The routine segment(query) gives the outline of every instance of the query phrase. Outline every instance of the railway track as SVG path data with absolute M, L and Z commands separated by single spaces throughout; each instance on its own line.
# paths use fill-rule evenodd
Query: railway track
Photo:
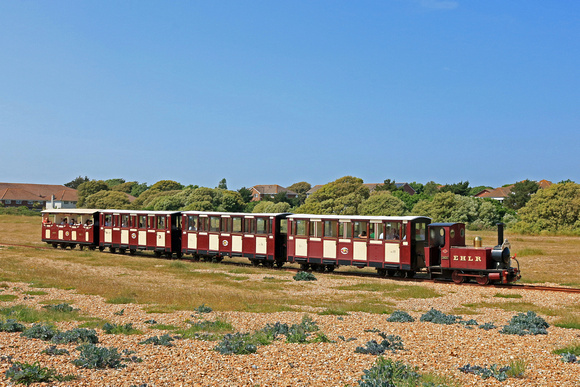
M 501 289 L 520 290 L 547 291 L 569 293 L 580 293 L 580 288 L 574 288 L 547 286 L 521 284 L 492 284 L 483 286 Z M 454 282 L 444 280 L 432 279 L 425 277 L 421 277 L 421 272 L 415 278 L 391 277 L 387 278 L 403 282 L 417 282 L 451 284 Z M 351 276 L 367 278 L 380 278 L 376 274 L 367 272 L 361 273 L 351 272 L 334 271 L 331 273 L 316 273 L 325 275 L 332 274 L 342 276 Z M 37 246 L 29 245 L 4 243 L 0 242 L 0 246 L 19 247 L 46 250 L 54 250 L 53 246 Z M 220 263 L 226 265 L 245 266 L 252 267 L 251 263 L 225 262 Z M 273 270 L 283 270 L 293 272 L 299 272 L 301 269 L 289 267 L 284 267 L 280 268 L 269 268 Z M 453 284 L 457 286 L 472 286 L 481 287 L 482 285 L 466 282 L 468 283 Z

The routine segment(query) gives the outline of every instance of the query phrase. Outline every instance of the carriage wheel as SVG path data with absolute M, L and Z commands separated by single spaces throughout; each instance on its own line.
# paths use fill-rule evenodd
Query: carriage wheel
M 263 263 L 264 266 L 268 268 L 273 268 L 274 266 L 274 261 L 270 261 L 264 260 Z
M 479 277 L 476 277 L 476 282 L 480 285 L 488 285 L 490 282 L 489 278 L 487 275 L 483 275 Z
M 314 269 L 316 272 L 323 273 L 325 270 L 325 265 L 318 264 Z
M 79 248 L 82 252 L 84 249 L 84 245 L 79 245 Z
M 71 250 L 76 248 L 76 244 L 71 244 L 69 245 Z
M 413 278 L 415 276 L 416 272 L 414 271 L 406 271 L 405 273 L 405 277 L 408 278 Z
M 126 249 L 124 248 L 120 248 L 119 251 L 120 254 L 124 254 L 126 253 Z
M 333 272 L 335 270 L 336 266 L 334 265 L 326 265 L 326 271 L 329 272 Z
M 56 249 L 58 246 L 58 244 L 56 243 L 52 243 L 52 247 Z
M 283 266 L 285 262 L 283 261 L 276 261 L 275 264 L 277 268 L 279 268 L 283 267 Z
M 105 247 L 103 246 L 99 246 L 99 251 L 102 252 L 104 251 Z
M 109 247 L 110 252 L 114 254 L 116 253 L 117 249 L 114 247 Z
M 310 264 L 306 263 L 301 263 L 300 265 L 300 269 L 303 271 L 308 271 L 310 267 Z
M 260 261 L 259 263 L 259 261 L 255 259 L 251 259 L 250 261 L 251 261 L 252 266 L 256 267 L 259 266 Z
M 66 249 L 67 248 L 67 244 L 65 243 L 61 243 L 60 246 L 62 249 Z
M 88 250 L 94 251 L 96 248 L 96 246 L 91 245 L 87 247 L 90 249 Z
M 378 268 L 377 271 L 378 276 L 382 277 L 386 277 L 387 275 L 387 270 L 382 268 Z
M 396 271 L 394 270 L 386 270 L 386 277 L 394 277 L 396 275 Z
M 453 271 L 451 278 L 454 283 L 459 284 L 465 282 L 465 277 L 464 277 L 459 274 L 461 274 L 458 270 L 454 270 L 456 271 Z
M 136 250 L 134 249 L 130 249 L 129 252 L 130 255 L 134 255 L 136 252 Z
M 156 251 L 154 252 L 155 256 L 155 257 L 160 258 L 162 256 L 162 252 L 160 251 Z

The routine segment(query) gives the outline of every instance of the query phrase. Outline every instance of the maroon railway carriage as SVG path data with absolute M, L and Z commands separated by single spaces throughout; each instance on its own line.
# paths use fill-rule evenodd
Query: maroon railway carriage
M 476 239 L 473 246 L 465 246 L 465 225 L 461 223 L 435 223 L 429 225 L 429 244 L 425 249 L 425 261 L 432 277 L 450 278 L 457 283 L 461 283 L 472 278 L 481 285 L 485 285 L 491 282 L 509 283 L 517 280 L 521 277 L 519 269 L 511 267 L 510 247 L 509 242 L 503 240 L 503 224 L 498 224 L 498 245 L 494 247 L 481 247 L 480 242 Z
M 375 267 L 380 275 L 392 275 L 405 273 L 409 277 L 425 266 L 424 249 L 427 244 L 426 232 L 430 219 L 426 217 L 412 216 L 389 217 L 385 216 L 350 216 L 295 214 L 288 217 L 288 233 L 287 248 L 288 262 L 295 262 L 300 264 L 303 271 L 311 268 L 318 271 L 331 271 L 341 265 L 350 265 L 360 267 Z
M 180 212 L 166 211 L 108 210 L 100 210 L 100 242 L 99 247 L 101 251 L 107 248 L 114 253 L 118 251 L 123 254 L 128 250 L 132 254 L 139 250 L 153 250 L 157 256 L 164 255 L 169 258 L 174 253 L 177 257 L 181 257 L 181 223 Z
M 207 212 L 195 211 L 184 211 L 182 215 L 182 242 L 181 251 L 185 254 L 193 254 L 197 260 L 201 256 L 209 257 L 216 261 L 220 261 L 224 256 L 235 257 L 247 257 L 255 266 L 261 263 L 267 266 L 282 266 L 286 260 L 285 252 L 286 238 L 286 218 L 288 214 L 282 213 L 270 213 L 264 214 L 248 213 Z
M 99 245 L 99 235 L 98 231 L 99 221 L 98 214 L 99 210 L 93 209 L 53 209 L 42 211 L 42 241 L 46 242 L 56 248 L 59 246 L 63 248 L 69 247 L 74 248 L 78 245 L 81 250 L 85 247 L 92 249 Z

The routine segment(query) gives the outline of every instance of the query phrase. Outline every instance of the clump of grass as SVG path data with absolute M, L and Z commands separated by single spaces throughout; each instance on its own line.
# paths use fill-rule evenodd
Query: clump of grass
M 437 310 L 432 308 L 428 312 L 424 314 L 420 317 L 420 321 L 424 322 L 425 321 L 434 323 L 439 324 L 444 324 L 448 325 L 458 323 L 461 318 L 460 316 L 451 315 L 447 315 Z
M 546 329 L 550 326 L 544 319 L 538 316 L 533 311 L 529 311 L 526 313 L 518 313 L 515 317 L 514 315 L 508 324 L 499 332 L 505 334 L 529 335 L 548 334 Z
M 557 349 L 553 350 L 552 353 L 560 355 L 568 353 L 576 356 L 580 356 L 580 342 L 578 343 L 572 343 L 564 347 Z
M 55 345 L 53 345 L 48 347 L 40 353 L 46 354 L 52 356 L 56 356 L 69 354 L 69 351 L 63 348 L 64 349 L 60 349 Z
M 383 338 L 381 344 L 374 340 L 368 341 L 365 348 L 360 346 L 355 349 L 355 353 L 369 354 L 376 355 L 380 355 L 388 350 L 393 352 L 404 349 L 404 346 L 401 337 L 396 335 L 387 335 L 382 332 L 378 334 Z
M 33 322 L 43 321 L 47 322 L 77 320 L 80 318 L 77 309 L 70 312 L 58 311 L 50 309 L 45 309 L 39 310 L 28 307 L 24 305 L 15 305 L 15 306 L 0 309 L 0 315 L 22 322 L 35 323 Z
M 349 315 L 349 313 L 344 310 L 340 309 L 328 308 L 323 311 L 318 313 L 318 315 Z
M 204 304 L 203 304 L 193 310 L 195 311 L 202 314 L 207 313 L 209 313 L 213 311 L 213 310 L 211 307 L 207 306 Z
M 421 374 L 417 372 L 419 368 L 406 365 L 399 361 L 394 361 L 391 359 L 386 359 L 381 356 L 370 369 L 363 371 L 363 375 L 358 382 L 359 387 L 371 387 L 384 386 L 388 387 L 395 386 L 433 386 L 444 387 L 447 385 L 445 379 L 431 374 Z
M 174 325 L 166 324 L 155 324 L 150 326 L 151 329 L 163 330 L 167 330 L 172 331 L 179 329 L 179 327 Z
M 33 326 L 25 330 L 21 335 L 22 337 L 39 339 L 44 341 L 48 341 L 52 339 L 59 331 L 51 325 L 38 324 L 34 324 Z
M 218 319 L 219 320 L 211 321 L 189 322 L 187 323 L 191 324 L 189 328 L 175 331 L 179 334 L 184 338 L 194 338 L 194 339 L 199 337 L 198 332 L 214 333 L 229 332 L 233 331 L 233 326 L 226 321 Z
M 81 328 L 75 328 L 65 332 L 58 332 L 52 337 L 51 341 L 58 344 L 73 343 L 98 343 L 98 337 L 95 330 L 91 329 Z
M 580 329 L 580 317 L 574 315 L 568 314 L 569 315 L 565 315 L 557 320 L 554 324 L 555 326 L 563 328 L 574 329 Z
M 137 329 L 133 328 L 133 324 L 132 323 L 128 323 L 123 325 L 119 325 L 112 323 L 105 323 L 102 328 L 105 333 L 110 334 L 120 334 L 129 335 L 138 334 L 142 334 L 143 332 Z
M 2 302 L 6 302 L 13 301 L 19 297 L 17 295 L 3 294 L 4 295 L 0 295 L 0 301 Z
M 115 304 L 129 304 L 136 303 L 136 299 L 134 297 L 130 296 L 118 296 L 116 297 L 110 298 L 106 300 L 106 303 Z
M 174 338 L 167 334 L 160 336 L 154 336 L 147 339 L 139 343 L 140 344 L 150 344 L 162 346 L 173 346 L 172 341 L 174 341 Z
M 388 322 L 414 322 L 415 320 L 412 316 L 407 313 L 407 312 L 399 310 L 395 310 L 387 319 Z
M 27 328 L 22 324 L 18 323 L 16 320 L 10 319 L 5 320 L 7 321 L 0 321 L 0 331 L 7 332 L 22 332 Z
M 247 333 L 240 333 L 238 332 L 233 334 L 226 334 L 220 343 L 217 344 L 214 350 L 220 353 L 225 355 L 238 354 L 238 355 L 245 354 L 249 354 L 257 352 L 257 346 L 253 341 L 251 335 Z
M 527 366 L 527 362 L 520 360 L 511 361 L 509 366 L 501 367 L 495 364 L 491 365 L 489 368 L 480 366 L 467 364 L 459 369 L 461 372 L 479 375 L 483 380 L 492 377 L 502 382 L 506 380 L 510 377 L 521 378 L 524 374 Z
M 66 303 L 59 303 L 61 304 L 50 305 L 46 305 L 42 307 L 50 311 L 62 313 L 69 313 L 77 310 L 79 309 L 74 309 L 70 304 Z
M 76 348 L 80 351 L 80 355 L 78 359 L 72 361 L 73 364 L 81 368 L 93 369 L 116 368 L 122 368 L 126 366 L 122 362 L 123 359 L 121 355 L 115 347 L 108 348 L 104 347 L 98 347 L 93 344 L 84 344 Z
M 300 271 L 292 278 L 296 281 L 316 281 L 317 279 L 313 274 L 308 272 L 302 271 Z
M 69 381 L 74 379 L 75 375 L 69 375 L 65 376 L 58 374 L 54 368 L 42 367 L 38 361 L 32 364 L 26 363 L 14 362 L 10 368 L 5 373 L 6 377 L 18 384 L 22 384 L 29 385 L 33 383 L 49 383 L 55 381 Z
M 494 297 L 499 298 L 511 298 L 518 299 L 523 297 L 522 295 L 518 294 L 510 294 L 496 293 L 494 296 Z

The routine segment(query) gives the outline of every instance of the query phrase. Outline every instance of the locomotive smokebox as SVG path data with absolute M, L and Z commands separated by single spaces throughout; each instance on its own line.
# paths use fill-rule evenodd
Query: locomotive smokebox
M 498 229 L 498 245 L 500 246 L 503 244 L 504 240 L 504 223 L 497 223 Z

